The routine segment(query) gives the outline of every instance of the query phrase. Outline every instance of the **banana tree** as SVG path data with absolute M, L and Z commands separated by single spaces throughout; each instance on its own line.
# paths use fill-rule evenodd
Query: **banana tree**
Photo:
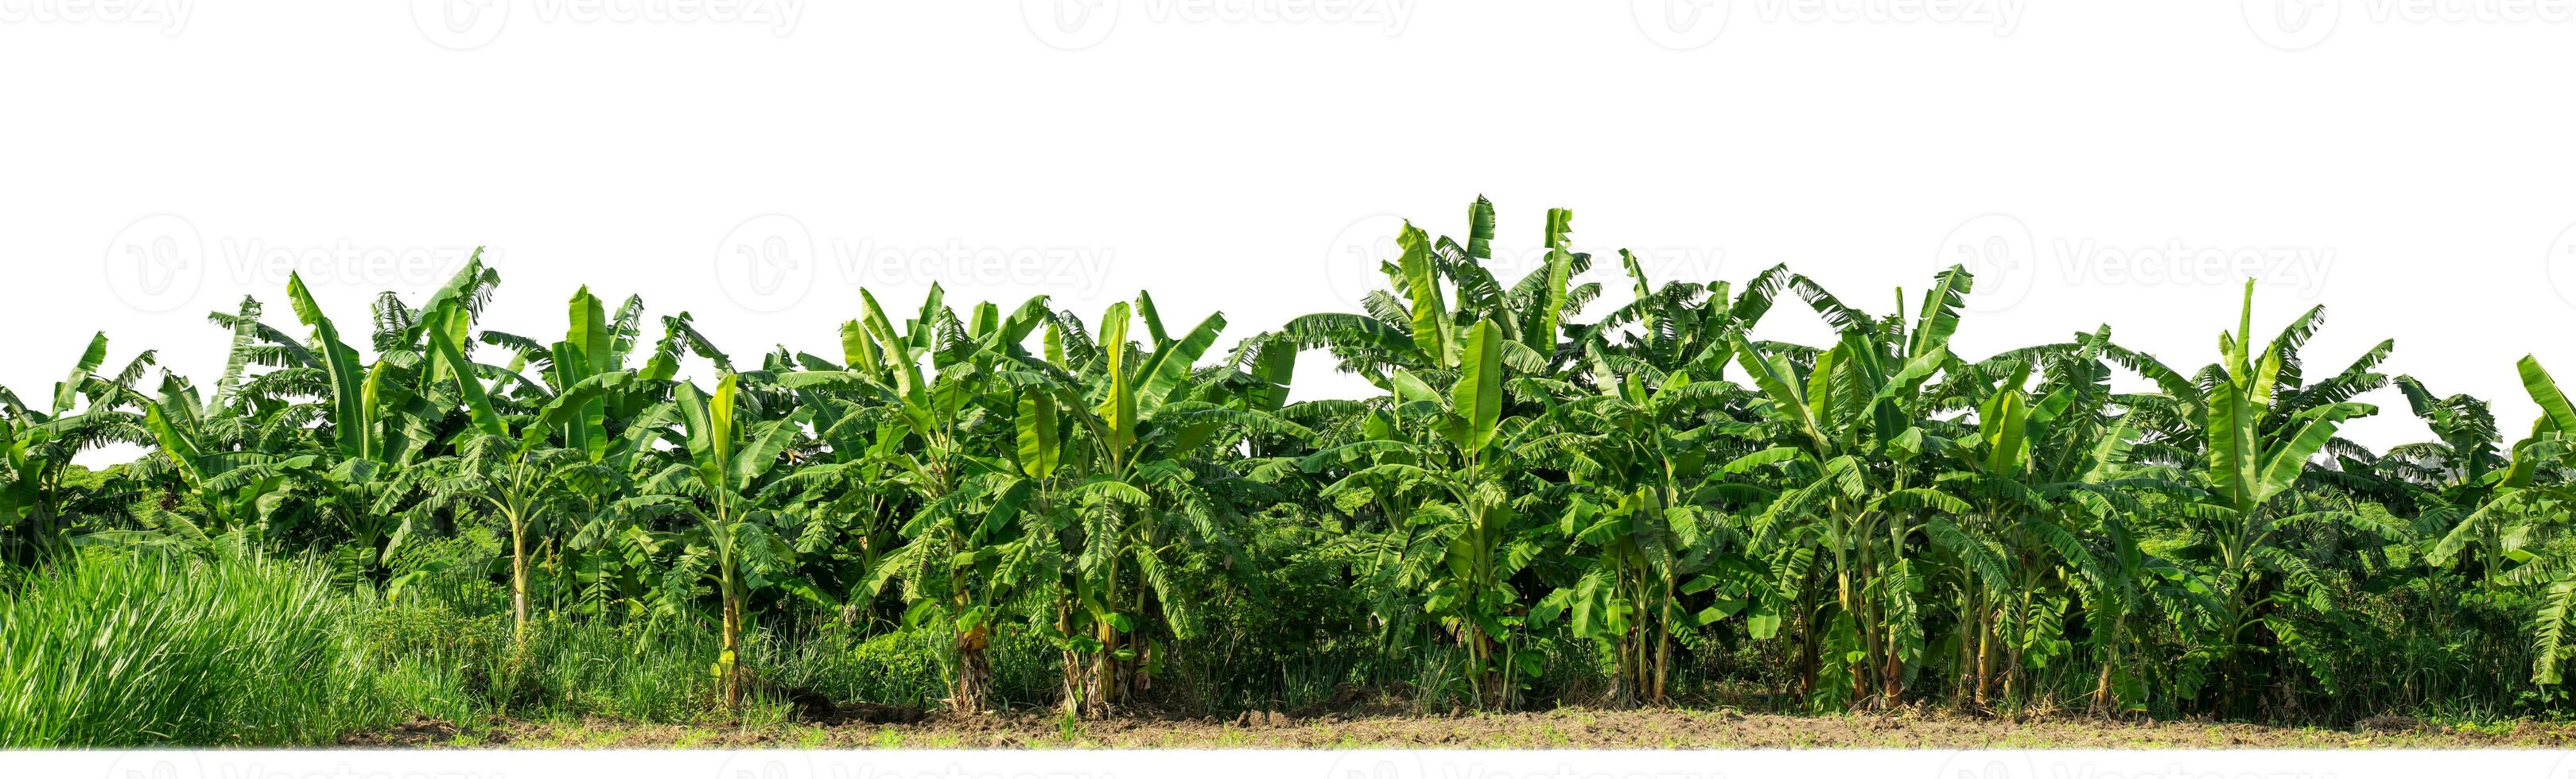
M 389 293 L 378 299 L 372 342 L 379 355 L 370 363 L 348 344 L 298 275 L 290 275 L 287 292 L 298 320 L 311 330 L 311 341 L 284 355 L 304 361 L 292 367 L 312 374 L 327 437 L 315 455 L 264 462 L 234 462 L 233 469 L 199 484 L 234 488 L 281 476 L 282 484 L 259 502 L 261 520 L 274 531 L 305 523 L 335 526 L 353 542 L 340 548 L 343 562 L 359 573 L 372 576 L 409 533 L 397 520 L 413 496 L 401 489 L 397 474 L 415 464 L 449 433 L 458 399 L 447 389 L 462 366 L 431 348 L 426 335 L 437 328 L 463 332 L 473 311 L 498 277 L 473 259 L 419 309 L 407 307 Z M 236 327 L 237 348 L 253 322 Z M 218 403 L 230 394 L 229 388 L 219 388 Z M 228 368 L 227 381 L 240 378 Z
M 2266 637 L 2287 630 L 2269 610 L 2288 586 L 2319 611 L 2330 601 L 2311 567 L 2281 544 L 2284 532 L 2304 523 L 2343 523 L 2390 535 L 2392 528 L 2370 526 L 2354 513 L 2330 508 L 2308 510 L 2297 490 L 2344 421 L 2377 413 L 2374 406 L 2348 400 L 2356 394 L 2385 385 L 2387 379 L 2370 371 L 2394 345 L 2383 341 L 2335 377 L 2310 385 L 2302 381 L 2300 348 L 2322 323 L 2322 305 L 2295 319 L 2257 353 L 2251 329 L 2254 283 L 2247 281 L 2237 329 L 2220 335 L 2221 360 L 2190 380 L 2148 359 L 2133 362 L 2182 408 L 2199 434 L 2200 474 L 2208 496 L 2181 511 L 2197 542 L 2184 552 L 2212 568 L 2221 591 L 2226 632 L 2220 639 L 2217 657 L 2238 691 L 2251 684 L 2243 653 L 2272 645 Z
M 187 544 L 207 542 L 211 537 L 239 533 L 255 541 L 267 535 L 262 502 L 284 486 L 288 469 L 309 468 L 321 455 L 289 449 L 264 449 L 256 444 L 294 440 L 278 432 L 292 417 L 280 412 L 226 414 L 213 407 L 201 407 L 197 391 L 178 376 L 165 376 L 158 394 L 144 399 L 144 425 L 160 448 L 158 459 L 147 462 L 147 472 L 166 462 L 166 475 L 156 481 L 172 482 L 157 502 L 136 506 L 135 514 L 149 530 L 138 541 L 169 541 Z M 194 516 L 183 512 L 183 495 L 193 497 L 198 510 Z
M 2516 475 L 2498 446 L 2502 441 L 2487 403 L 2465 394 L 2438 398 L 2411 376 L 2400 376 L 2395 382 L 2408 399 L 2411 411 L 2435 434 L 2435 440 L 2392 447 L 2372 463 L 2388 482 L 2404 488 L 2395 496 L 2415 509 L 2417 527 L 2434 540 L 2424 559 L 2430 564 L 2452 563 L 2465 548 L 2476 547 L 2479 576 L 2491 576 L 2507 567 L 2501 513 L 2477 513 L 2509 479 L 2527 482 L 2529 474 Z M 2527 384 L 2536 388 L 2535 397 L 2545 397 L 2555 386 L 2535 360 L 2527 358 L 2522 368 Z
M 1558 451 L 1569 482 L 1588 487 L 1592 498 L 1577 498 L 1558 524 L 1572 540 L 1595 551 L 1594 565 L 1580 581 L 1551 595 L 1548 608 L 1571 608 L 1575 633 L 1604 641 L 1611 649 L 1619 681 L 1617 695 L 1663 705 L 1670 674 L 1672 637 L 1743 610 L 1740 587 L 1727 593 L 1734 608 L 1713 608 L 1693 615 L 1682 604 L 1682 597 L 1721 584 L 1711 573 L 1724 564 L 1726 573 L 1749 572 L 1741 559 L 1720 550 L 1734 530 L 1715 521 L 1710 510 L 1715 471 L 1710 454 L 1725 451 L 1721 433 L 1732 425 L 1724 407 L 1742 393 L 1730 383 L 1694 381 L 1688 373 L 1664 373 L 1635 360 L 1624 373 L 1596 347 L 1587 347 L 1596 394 L 1558 406 L 1543 422 L 1564 418 L 1581 435 L 1553 441 L 1533 456 Z
M 712 578 L 719 594 L 721 653 L 714 668 L 728 706 L 739 709 L 746 692 L 749 673 L 742 668 L 744 630 L 751 593 L 785 578 L 794 551 L 773 529 L 781 523 L 780 504 L 791 492 L 775 488 L 787 473 L 774 471 L 812 416 L 805 408 L 766 416 L 745 401 L 741 374 L 723 372 L 712 395 L 688 381 L 675 389 L 684 455 L 642 481 L 643 497 L 622 501 L 627 509 L 670 507 L 698 520 L 694 532 L 682 539 L 686 551 L 675 575 Z M 557 408 L 562 422 L 573 423 L 589 399 L 568 395 Z
M 942 289 L 934 285 L 917 315 L 899 330 L 870 292 L 862 291 L 865 317 L 843 324 L 844 365 L 808 359 L 808 370 L 782 374 L 780 384 L 815 398 L 842 398 L 814 406 L 819 419 L 833 420 L 820 433 L 833 449 L 833 460 L 812 465 L 795 479 L 800 486 L 819 488 L 865 476 L 880 489 L 898 488 L 908 493 L 912 514 L 898 529 L 908 543 L 876 560 L 852 599 L 873 595 L 893 580 L 902 579 L 914 622 L 942 613 L 952 631 L 949 706 L 968 713 L 985 710 L 991 691 L 990 647 L 1000 602 L 1038 577 L 1030 568 L 1045 560 L 1019 522 L 1037 477 L 1017 477 L 1000 459 L 995 429 L 984 420 L 1005 417 L 1019 397 L 1008 380 L 1025 351 L 1019 343 L 1048 317 L 1044 297 L 1033 299 L 1005 319 L 988 307 L 979 308 L 971 327 L 944 305 Z
M 1842 334 L 1836 346 L 1815 355 L 1803 374 L 1783 349 L 1761 347 L 1735 332 L 1733 355 L 1766 398 L 1758 407 L 1773 445 L 1731 461 L 1724 470 L 1738 475 L 1773 466 L 1783 469 L 1790 485 L 1753 521 L 1755 533 L 1777 544 L 1820 547 L 1819 559 L 1831 558 L 1834 581 L 1833 619 L 1853 636 L 1861 663 L 1850 667 L 1852 706 L 1874 708 L 1899 704 L 1909 663 L 1922 659 L 1923 626 L 1914 596 L 1925 574 L 1907 552 L 1929 519 L 1966 513 L 1967 503 L 1931 485 L 1933 470 L 1927 460 L 1955 443 L 1918 423 L 1928 417 L 1923 386 L 1954 363 L 1947 346 L 1973 277 L 1956 265 L 1936 276 L 1910 329 L 1898 313 L 1882 320 L 1850 307 L 1802 276 L 1787 283 Z M 1809 614 L 1802 623 L 1829 617 Z
M 1657 288 L 1633 254 L 1621 252 L 1622 266 L 1631 281 L 1633 299 L 1592 323 L 1578 327 L 1568 337 L 1583 349 L 1596 349 L 1616 359 L 1634 360 L 1666 373 L 1689 373 L 1703 381 L 1723 380 L 1733 358 L 1734 335 L 1749 334 L 1773 306 L 1777 295 L 1796 277 L 1783 265 L 1772 266 L 1745 283 L 1740 294 L 1731 282 L 1668 282 Z
M 2563 683 L 2561 666 L 2570 650 L 2569 627 L 2576 622 L 2576 559 L 2559 540 L 2567 534 L 2571 509 L 2576 509 L 2576 490 L 2570 490 L 2568 475 L 2576 465 L 2576 446 L 2570 446 L 2571 431 L 2576 431 L 2576 405 L 2535 357 L 2526 355 L 2517 363 L 2521 383 L 2542 411 L 2529 436 L 2513 445 L 2509 466 L 2491 475 L 2492 494 L 2431 548 L 2432 557 L 2449 561 L 2471 546 L 2478 547 L 2487 567 L 2482 573 L 2491 598 L 2497 590 L 2527 590 L 2538 598 L 2528 626 L 2533 638 L 2532 681 L 2546 686 Z
M 145 481 L 160 485 L 161 499 L 156 505 L 139 505 L 135 512 L 147 529 L 136 540 L 193 543 L 237 533 L 254 544 L 265 538 L 270 494 L 284 496 L 287 469 L 307 468 L 323 459 L 329 445 L 313 440 L 306 430 L 312 406 L 294 400 L 321 377 L 310 350 L 298 339 L 261 321 L 263 305 L 246 296 L 235 313 L 215 313 L 209 317 L 231 335 L 224 371 L 211 397 L 204 397 L 183 377 L 166 372 L 158 392 L 141 397 L 144 424 L 160 449 L 154 456 L 138 462 L 135 470 Z M 249 370 L 254 365 L 276 366 L 281 369 L 253 376 Z
M 1444 236 L 1436 240 L 1408 221 L 1397 234 L 1398 257 L 1380 264 L 1393 289 L 1373 291 L 1362 301 L 1366 313 L 1319 313 L 1298 317 L 1283 327 L 1282 335 L 1307 348 L 1326 348 L 1340 358 L 1342 367 L 1391 392 L 1391 371 L 1401 368 L 1419 375 L 1448 375 L 1460 369 L 1463 330 L 1477 322 L 1493 322 L 1509 347 L 1503 356 L 1517 370 L 1536 374 L 1577 355 L 1561 347 L 1569 320 L 1601 292 L 1598 282 L 1573 282 L 1592 267 L 1590 254 L 1572 251 L 1570 210 L 1549 209 L 1543 230 L 1544 263 L 1506 288 L 1489 270 L 1496 222 L 1492 204 L 1481 196 L 1469 209 L 1469 238 L 1463 243 Z
M 2009 700 L 2021 692 L 2024 678 L 2071 649 L 2063 637 L 2065 612 L 2080 598 L 2095 616 L 2096 704 L 2107 705 L 2125 623 L 2115 618 L 2145 583 L 2134 576 L 2156 560 L 2141 555 L 2119 522 L 2143 510 L 2131 492 L 2143 479 L 2128 459 L 2137 434 L 2108 404 L 2108 368 L 2099 357 L 2110 336 L 2107 329 L 2080 336 L 2070 349 L 2032 348 L 1960 373 L 1966 384 L 1987 394 L 1977 408 L 1974 443 L 1960 452 L 1963 468 L 1941 474 L 1936 481 L 1971 501 L 1970 515 L 1931 522 L 1932 539 L 1955 556 L 1950 565 L 1959 596 L 1958 676 L 1974 706 L 1987 706 L 2000 662 L 2002 695 Z M 2036 392 L 2025 390 L 2037 364 L 2045 367 L 2045 380 Z M 1979 378 L 2000 370 L 2007 377 L 1989 386 Z
M 1042 377 L 1021 400 L 1019 459 L 1060 484 L 1061 506 L 1068 512 L 1063 539 L 1071 565 L 1060 622 L 1068 641 L 1068 708 L 1080 711 L 1102 711 L 1149 683 L 1157 642 L 1146 630 L 1159 617 L 1165 639 L 1194 638 L 1198 622 L 1196 589 L 1207 583 L 1185 560 L 1193 550 L 1231 557 L 1235 544 L 1224 524 L 1239 512 L 1226 496 L 1247 483 L 1211 456 L 1245 434 L 1295 440 L 1311 432 L 1270 412 L 1285 400 L 1283 348 L 1271 352 L 1256 375 L 1234 370 L 1203 371 L 1197 364 L 1220 336 L 1226 320 L 1214 313 L 1176 338 L 1166 328 L 1150 295 L 1140 295 L 1134 304 L 1114 303 L 1101 317 L 1097 339 L 1086 338 L 1079 322 L 1059 314 L 1047 326 L 1044 357 L 1021 360 Z M 1142 349 L 1129 340 L 1138 323 L 1147 339 Z M 1049 438 L 1046 431 L 1060 426 L 1072 435 Z
M 100 375 L 108 350 L 108 338 L 102 331 L 93 337 L 64 381 L 57 383 L 49 406 L 31 408 L 10 392 L 0 389 L 0 496 L 0 561 L 29 566 L 67 551 L 71 543 L 73 513 L 105 509 L 94 498 L 106 497 L 64 481 L 75 467 L 71 461 L 83 451 L 114 442 L 146 442 L 139 417 L 127 408 L 141 399 L 130 387 L 155 361 L 155 353 L 144 351 L 117 373 Z
M 566 432 L 563 446 L 555 446 L 551 431 L 582 431 L 597 422 L 604 397 L 628 386 L 633 375 L 622 372 L 593 373 L 562 389 L 516 433 L 497 407 L 460 343 L 468 320 L 463 308 L 451 308 L 426 333 L 435 354 L 455 369 L 446 372 L 469 415 L 471 427 L 453 437 L 454 454 L 425 460 L 396 478 L 429 494 L 413 511 L 464 506 L 480 507 L 500 517 L 508 531 L 511 551 L 510 593 L 514 642 L 524 642 L 530 619 L 530 538 L 543 527 L 566 528 L 599 509 L 601 492 L 597 485 L 614 482 L 649 439 L 645 427 L 622 443 L 612 460 L 607 447 L 579 446 L 590 439 Z M 579 313 L 597 311 L 596 301 L 585 290 L 575 296 L 576 331 L 581 330 Z M 591 427 L 599 439 L 606 435 Z
M 1418 559 L 1419 579 L 1426 587 L 1424 609 L 1446 622 L 1468 655 L 1481 705 L 1506 708 L 1514 701 L 1515 677 L 1535 675 L 1541 658 L 1519 650 L 1517 628 L 1527 617 L 1524 598 L 1511 580 L 1544 550 L 1543 528 L 1526 521 L 1518 490 L 1528 460 L 1529 419 L 1504 416 L 1507 341 L 1501 326 L 1483 319 L 1461 331 L 1458 378 L 1445 395 L 1410 370 L 1398 369 L 1389 377 L 1396 394 L 1392 424 L 1411 439 L 1360 441 L 1315 453 L 1300 464 L 1309 471 L 1318 471 L 1374 453 L 1392 452 L 1410 455 L 1402 461 L 1383 461 L 1349 472 L 1322 493 L 1327 498 L 1365 488 L 1385 494 L 1418 496 L 1420 501 L 1407 522 L 1424 527 L 1424 538 L 1437 551 Z
M 1045 381 L 1017 368 L 1018 342 L 1046 314 L 1042 299 L 1032 301 L 1006 323 L 991 309 L 979 309 L 966 340 L 951 343 L 933 359 L 940 373 L 926 388 L 904 393 L 902 387 L 922 387 L 910 341 L 898 336 L 874 307 L 865 330 L 854 330 L 852 364 L 873 366 L 860 372 L 895 380 L 872 384 L 887 410 L 870 443 L 838 439 L 834 445 L 865 452 L 862 457 L 811 469 L 837 483 L 858 474 L 876 474 L 881 484 L 904 486 L 916 496 L 916 507 L 899 530 L 907 542 L 877 562 L 870 578 L 870 594 L 895 577 L 905 581 L 908 624 L 942 616 L 952 632 L 949 707 L 968 713 L 984 712 L 992 695 L 991 643 L 1010 603 L 1046 602 L 1068 568 L 1057 533 L 1065 527 L 1060 466 L 1067 459 L 1064 426 Z M 1063 636 L 1062 620 L 1031 609 L 1028 615 L 1040 635 Z M 1066 680 L 1068 706 L 1081 697 L 1069 655 Z M 957 323 L 944 309 L 923 318 L 934 325 Z
M 1656 288 L 1632 253 L 1621 252 L 1621 261 L 1632 282 L 1633 300 L 1591 324 L 1570 328 L 1568 336 L 1581 350 L 1595 395 L 1560 407 L 1582 418 L 1571 428 L 1586 432 L 1579 444 L 1562 448 L 1569 480 L 1596 486 L 1599 500 L 1579 500 L 1560 526 L 1578 541 L 1598 551 L 1597 564 L 1576 585 L 1558 590 L 1544 609 L 1570 608 L 1576 633 L 1605 639 L 1620 670 L 1620 696 L 1637 695 L 1662 704 L 1670 671 L 1670 638 L 1676 626 L 1690 628 L 1742 612 L 1763 626 L 1777 623 L 1769 599 L 1745 597 L 1760 586 L 1743 558 L 1718 552 L 1712 544 L 1735 535 L 1731 527 L 1711 520 L 1719 494 L 1764 501 L 1767 492 L 1714 481 L 1712 463 L 1748 453 L 1723 431 L 1741 425 L 1727 415 L 1749 400 L 1740 388 L 1720 380 L 1733 358 L 1732 336 L 1750 332 L 1791 277 L 1782 266 L 1765 270 L 1735 296 L 1729 283 L 1672 282 Z M 1692 615 L 1682 608 L 1680 596 L 1716 586 L 1715 606 Z

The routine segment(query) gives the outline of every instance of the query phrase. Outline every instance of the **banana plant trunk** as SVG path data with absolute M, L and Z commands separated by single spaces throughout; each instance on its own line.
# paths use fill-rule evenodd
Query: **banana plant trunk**
M 1475 630 L 1478 666 L 1484 680 L 1482 687 L 1485 692 L 1484 708 L 1497 711 L 1506 710 L 1509 705 L 1509 695 L 1501 663 L 1509 662 L 1508 658 L 1497 658 L 1494 649 L 1495 642 L 1479 628 Z
M 1879 692 L 1872 683 L 1874 676 L 1882 671 L 1884 658 L 1889 654 L 1884 644 L 1884 616 L 1878 599 L 1870 596 L 1871 588 L 1882 586 L 1873 548 L 1865 543 L 1860 550 L 1857 575 L 1845 584 L 1845 611 L 1856 623 L 1856 633 L 1861 637 L 1863 653 L 1860 663 L 1851 667 L 1852 679 L 1852 706 L 1859 709 L 1874 709 L 1880 707 Z
M 2093 695 L 2092 709 L 2096 715 L 2107 715 L 2113 712 L 2114 706 L 2111 689 L 2112 669 L 2112 659 L 2107 657 L 2098 670 L 2096 685 Z
M 1989 697 L 1993 688 L 1993 671 L 1995 655 L 1995 643 L 1994 634 L 1997 616 L 1991 607 L 1979 611 L 1976 641 L 1974 700 L 1976 706 L 1982 709 L 1989 705 Z
M 1066 716 L 1079 717 L 1084 712 L 1082 707 L 1084 683 L 1081 671 L 1082 657 L 1070 647 L 1060 647 L 1060 712 Z M 1068 600 L 1058 599 L 1057 606 L 1056 632 L 1063 636 L 1071 636 L 1073 628 L 1072 618 L 1073 604 Z
M 2023 641 L 2020 636 L 2007 636 L 2002 649 L 2001 694 L 2005 701 L 2021 700 L 2024 694 Z M 2026 590 L 2015 597 L 2011 604 L 2016 619 L 2026 619 L 2030 613 L 2030 594 Z
M 1655 706 L 1660 707 L 1669 705 L 1668 687 L 1670 660 L 1670 643 L 1667 641 L 1658 645 L 1656 660 L 1654 680 L 1651 703 Z M 1669 633 L 1669 628 L 1665 628 L 1665 632 Z
M 1119 665 L 1115 653 L 1119 646 L 1120 636 L 1115 627 L 1103 619 L 1097 628 L 1095 637 L 1102 646 L 1092 659 L 1092 667 L 1088 674 L 1090 685 L 1085 701 L 1096 713 L 1105 714 L 1117 699 Z
M 529 616 L 528 592 L 529 588 L 529 568 L 525 537 L 525 523 L 519 517 L 513 516 L 509 518 L 512 541 L 512 575 L 511 582 L 513 621 L 513 643 L 524 645 L 528 630 Z
M 1797 603 L 1797 678 L 1800 701 L 1802 706 L 1814 700 L 1820 671 L 1822 630 L 1819 618 L 1820 605 L 1818 596 L 1820 569 L 1810 565 L 1800 585 Z
M 1109 619 L 1096 620 L 1095 638 L 1101 646 L 1093 657 L 1088 677 L 1089 686 L 1084 702 L 1094 713 L 1105 715 L 1118 701 L 1119 662 L 1116 654 L 1120 644 L 1120 633 Z M 1113 556 L 1107 564 L 1105 579 L 1111 589 L 1116 586 L 1120 572 L 1117 558 Z M 1117 601 L 1113 588 L 1112 593 L 1103 593 L 1102 602 L 1114 605 Z
M 1904 655 L 1898 648 L 1903 645 L 1898 634 L 1902 628 L 1886 618 L 1884 605 L 1892 592 L 1891 588 L 1902 585 L 1891 582 L 1890 577 L 1882 576 L 1878 579 L 1883 597 L 1870 599 L 1873 621 L 1882 631 L 1879 672 L 1880 707 L 1893 708 L 1900 704 L 1904 686 Z M 1901 521 L 1889 530 L 1892 537 L 1891 557 L 1902 557 L 1904 532 Z
M 988 625 L 980 624 L 959 634 L 954 643 L 957 654 L 957 674 L 951 694 L 951 703 L 960 713 L 977 714 L 983 712 L 990 696 L 992 672 L 989 650 L 990 630 Z
M 1150 689 L 1151 678 L 1148 670 L 1152 662 L 1152 648 L 1143 632 L 1145 615 L 1153 613 L 1153 609 L 1158 608 L 1151 588 L 1139 587 L 1135 599 L 1133 613 L 1140 622 L 1124 637 L 1132 652 L 1131 660 L 1121 664 L 1122 698 L 1136 698 L 1147 694 Z
M 1978 610 L 1973 586 L 1963 586 L 1959 592 L 1957 610 L 1960 618 L 1956 631 L 1956 653 L 1952 666 L 1952 699 L 1954 703 L 1967 704 L 1973 700 L 1973 674 Z
M 722 588 L 722 652 L 719 670 L 724 685 L 727 704 L 730 710 L 739 711 L 744 700 L 745 684 L 741 667 L 741 638 L 743 615 L 743 596 L 733 560 L 726 560 Z

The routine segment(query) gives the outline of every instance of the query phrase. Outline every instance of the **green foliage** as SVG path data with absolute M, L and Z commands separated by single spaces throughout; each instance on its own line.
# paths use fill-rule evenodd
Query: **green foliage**
M 1624 251 L 1608 294 L 1560 208 L 1538 220 L 1545 262 L 1517 280 L 1493 275 L 1496 209 L 1479 198 L 1460 241 L 1405 224 L 1360 311 L 1311 314 L 1226 344 L 1223 313 L 1180 327 L 1142 293 L 1087 320 L 1044 299 L 952 306 L 940 287 L 892 314 L 870 290 L 824 356 L 781 347 L 736 359 L 675 313 L 652 336 L 642 301 L 574 292 L 559 341 L 482 327 L 499 274 L 475 261 L 417 307 L 384 294 L 366 319 L 334 318 L 298 279 L 288 285 L 292 332 L 266 324 L 257 300 L 215 315 L 229 354 L 209 396 L 144 354 L 111 372 L 101 334 L 35 407 L 0 391 L 0 575 L 27 625 L 157 624 L 87 648 L 20 630 L 0 638 L 85 677 L 19 662 L 9 678 L 87 686 L 7 725 L 11 744 L 311 742 L 400 712 L 451 719 L 589 717 L 678 722 L 780 716 L 791 693 L 965 710 L 1056 705 L 1072 720 L 1127 709 L 1217 711 L 1409 700 L 1417 708 L 1727 703 L 1787 710 L 1872 709 L 1930 701 L 1976 710 L 2055 705 L 2115 714 L 2248 716 L 2339 721 L 2405 708 L 2554 713 L 2576 613 L 2576 534 L 2568 534 L 2576 412 L 2536 359 L 2518 367 L 2544 418 L 2509 445 L 2484 401 L 2378 373 L 2395 346 L 2383 341 L 2329 375 L 2302 353 L 2325 320 L 2312 308 L 2257 343 L 2251 291 L 2208 366 L 2185 372 L 2122 345 L 2108 327 L 1980 357 L 1956 351 L 1975 277 L 1956 266 L 1874 313 L 1781 266 L 1741 281 L 1653 279 Z M 2380 411 L 2358 397 L 2394 386 L 2431 437 L 2376 453 L 2336 437 L 2342 423 Z M 1313 351 L 1376 388 L 1364 398 L 1293 398 L 1294 363 Z M 277 685 L 298 702 L 218 727 L 234 678 Z M 1756 334 L 1785 296 L 1817 315 L 1833 336 L 1805 345 Z M 70 460 L 112 442 L 146 445 L 143 459 L 94 473 Z M 291 607 L 315 616 L 289 629 L 260 615 Z M 199 592 L 221 586 L 257 593 L 236 603 Z
M 404 680 L 368 673 L 358 642 L 340 627 L 351 605 L 313 565 L 249 559 L 207 562 L 149 554 L 100 553 L 84 555 L 56 570 L 32 573 L 0 598 L 0 713 L 0 745 L 11 747 L 100 747 L 177 744 L 325 742 L 356 728 L 383 724 L 419 701 L 397 698 Z

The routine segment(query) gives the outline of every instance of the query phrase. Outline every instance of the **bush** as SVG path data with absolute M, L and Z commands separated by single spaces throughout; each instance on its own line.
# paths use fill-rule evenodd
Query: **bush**
M 949 669 L 944 654 L 953 637 L 941 631 L 905 628 L 872 635 L 855 635 L 835 622 L 825 622 L 821 627 L 769 633 L 752 659 L 766 664 L 758 673 L 779 683 L 820 692 L 835 700 L 872 702 L 928 708 L 947 694 Z M 994 669 L 994 693 L 997 701 L 1008 705 L 1051 706 L 1059 693 L 1060 656 L 1049 644 L 1015 625 L 1003 625 L 996 631 L 989 651 Z
M 99 747 L 159 744 L 310 743 L 324 741 L 412 706 L 377 695 L 382 686 L 361 668 L 358 649 L 337 626 L 348 604 L 334 594 L 323 571 L 310 564 L 247 560 L 211 562 L 149 554 L 91 553 L 26 578 L 0 598 L 0 727 L 0 747 Z

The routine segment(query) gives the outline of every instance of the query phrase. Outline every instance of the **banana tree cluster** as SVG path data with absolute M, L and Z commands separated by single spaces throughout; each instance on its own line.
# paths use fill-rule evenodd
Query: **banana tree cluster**
M 573 294 L 560 340 L 524 337 L 481 325 L 500 275 L 476 259 L 418 305 L 380 295 L 362 334 L 344 330 L 299 278 L 286 287 L 294 324 L 272 326 L 255 299 L 210 317 L 229 337 L 228 361 L 209 394 L 144 354 L 112 373 L 101 334 L 41 407 L 0 393 L 0 561 L 48 565 L 81 544 L 313 553 L 387 598 L 433 571 L 405 563 L 410 545 L 484 533 L 507 560 L 480 574 L 506 592 L 514 637 L 555 619 L 640 620 L 716 634 L 718 697 L 735 706 L 759 689 L 758 631 L 780 612 L 939 635 L 948 706 L 971 712 L 999 706 L 994 655 L 1006 635 L 1051 646 L 1068 714 L 1099 714 L 1145 700 L 1239 600 L 1282 589 L 1249 540 L 1282 527 L 1311 539 L 1368 607 L 1361 639 L 1389 665 L 1455 656 L 1475 706 L 1533 704 L 1545 678 L 1591 674 L 1611 703 L 1670 705 L 1718 662 L 1761 665 L 1799 705 L 1872 709 L 1933 698 L 1979 709 L 2070 695 L 2105 713 L 2164 707 L 2230 713 L 2277 704 L 2259 690 L 2339 684 L 2316 630 L 2351 621 L 2341 601 L 2364 588 L 2411 587 L 2432 595 L 2435 631 L 2509 609 L 2535 638 L 2530 677 L 2554 685 L 2576 614 L 2576 542 L 2568 539 L 2576 409 L 2533 359 L 2520 376 L 2545 413 L 2529 436 L 2506 447 L 2484 402 L 2378 374 L 2391 342 L 2312 382 L 2301 351 L 2324 321 L 2318 307 L 2258 343 L 2251 295 L 2208 366 L 2189 374 L 2121 344 L 2107 327 L 1981 357 L 1954 348 L 1974 277 L 1955 266 L 1873 313 L 1780 266 L 1743 280 L 1653 280 L 1633 255 L 1599 282 L 1563 208 L 1544 214 L 1541 266 L 1508 282 L 1491 271 L 1497 212 L 1479 198 L 1460 241 L 1405 224 L 1362 311 L 1312 314 L 1229 342 L 1222 313 L 1174 328 L 1145 293 L 1087 318 L 1044 299 L 953 307 L 936 285 L 900 320 L 870 290 L 824 356 L 778 347 L 737 362 L 679 313 L 648 324 L 643 301 Z M 2336 437 L 2342 423 L 2378 412 L 2358 396 L 2394 385 L 2435 439 L 2375 454 Z M 1297 360 L 1311 352 L 1375 387 L 1359 398 L 1291 398 Z M 1813 311 L 1834 335 L 1819 345 L 1765 339 L 1758 331 L 1783 303 Z M 93 475 L 70 460 L 119 442 L 148 448 L 143 459 Z

